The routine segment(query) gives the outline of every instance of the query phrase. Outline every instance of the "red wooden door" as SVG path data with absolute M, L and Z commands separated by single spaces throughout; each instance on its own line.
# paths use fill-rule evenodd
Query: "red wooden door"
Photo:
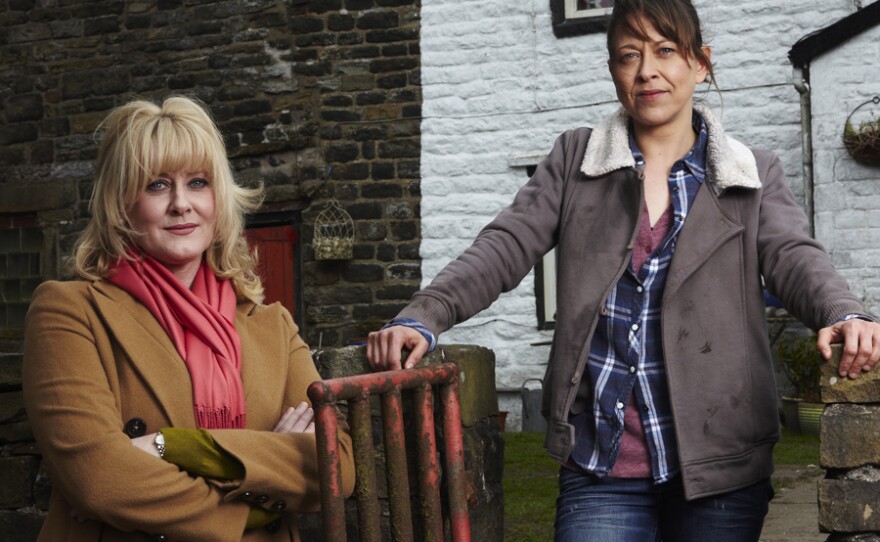
M 265 298 L 264 303 L 268 304 L 279 301 L 295 316 L 296 285 L 295 276 L 295 247 L 297 240 L 297 232 L 293 226 L 289 225 L 276 226 L 253 228 L 245 230 L 245 235 L 251 247 L 256 247 L 259 258 L 257 268 L 257 272 L 262 280 L 265 292 Z

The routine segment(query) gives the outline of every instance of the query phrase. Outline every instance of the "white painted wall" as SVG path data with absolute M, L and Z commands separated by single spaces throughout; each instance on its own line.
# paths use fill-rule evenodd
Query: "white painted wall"
M 423 286 L 427 284 L 447 262 L 457 256 L 526 181 L 524 168 L 510 167 L 513 158 L 548 153 L 557 135 L 569 128 L 594 124 L 618 107 L 606 64 L 605 35 L 590 35 L 560 39 L 553 36 L 548 0 L 422 0 L 421 34 L 423 109 L 421 170 Z M 799 38 L 853 12 L 852 0 L 743 0 L 736 2 L 694 0 L 702 19 L 705 39 L 712 47 L 717 79 L 722 92 L 705 94 L 731 134 L 752 146 L 771 149 L 780 155 L 793 191 L 802 196 L 799 96 L 792 84 L 792 69 L 786 53 Z M 494 350 L 497 357 L 497 383 L 499 390 L 517 390 L 525 379 L 542 376 L 550 347 L 530 344 L 549 340 L 550 333 L 537 331 L 533 276 L 529 276 L 517 289 L 501 297 L 492 307 L 443 335 L 440 342 L 481 344 Z M 517 393 L 502 397 L 502 407 L 511 410 L 508 426 L 519 427 Z M 879 57 L 865 52 L 853 60 Z
M 812 61 L 810 69 L 812 92 L 812 125 L 815 187 L 816 237 L 829 251 L 838 269 L 849 281 L 854 292 L 870 301 L 870 311 L 880 315 L 880 168 L 862 165 L 851 158 L 842 144 L 843 128 L 848 115 L 860 104 L 880 94 L 880 68 L 875 64 L 880 56 L 880 27 L 873 27 Z M 872 103 L 859 108 L 852 118 L 853 124 L 880 117 L 880 106 Z

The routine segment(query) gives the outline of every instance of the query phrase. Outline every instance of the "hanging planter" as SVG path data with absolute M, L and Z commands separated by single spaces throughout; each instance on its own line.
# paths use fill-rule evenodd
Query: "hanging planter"
M 354 230 L 352 218 L 335 199 L 330 201 L 328 207 L 321 212 L 316 219 L 314 227 L 314 240 L 313 245 L 316 260 L 347 260 L 352 258 L 354 239 Z
M 843 138 L 844 145 L 850 155 L 858 162 L 872 166 L 880 167 L 880 119 L 873 119 L 859 124 L 858 129 L 849 122 L 853 114 L 862 107 L 868 104 L 880 105 L 880 96 L 874 96 L 873 98 L 857 106 L 849 115 L 846 120 Z

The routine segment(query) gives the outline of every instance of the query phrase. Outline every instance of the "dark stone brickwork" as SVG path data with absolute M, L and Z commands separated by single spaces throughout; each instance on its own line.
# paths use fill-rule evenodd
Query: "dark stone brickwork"
M 268 191 L 263 211 L 301 216 L 304 336 L 311 345 L 342 346 L 376 328 L 400 309 L 419 286 L 420 105 L 419 0 L 262 0 L 58 1 L 8 0 L 0 3 L 0 218 L 33 220 L 22 231 L 3 233 L 4 289 L 16 294 L 13 305 L 23 308 L 38 280 L 65 277 L 64 259 L 86 220 L 96 153 L 95 130 L 111 108 L 137 97 L 158 100 L 172 93 L 194 96 L 208 105 L 224 135 L 237 175 L 246 184 L 263 181 Z M 21 406 L 21 327 L 3 325 L 0 345 L 0 539 L 34 540 L 50 489 Z M 311 246 L 314 220 L 333 198 L 354 217 L 355 237 L 352 261 L 316 261 Z M 40 248 L 28 261 L 39 269 L 35 282 L 30 272 L 8 276 L 9 265 L 22 259 L 10 247 L 25 241 Z M 19 322 L 19 314 L 5 311 L 5 321 Z
M 419 287 L 419 258 L 411 243 L 419 237 L 419 174 L 421 90 L 419 84 L 419 2 L 415 0 L 358 0 L 211 2 L 128 2 L 116 1 L 43 3 L 18 0 L 0 7 L 0 104 L 0 214 L 35 213 L 52 252 L 43 255 L 44 279 L 64 276 L 62 259 L 85 222 L 96 151 L 95 130 L 110 108 L 136 97 L 159 99 L 174 92 L 194 96 L 208 104 L 220 126 L 240 179 L 248 183 L 261 180 L 267 185 L 266 211 L 301 211 L 303 242 L 304 331 L 308 342 L 341 346 L 375 328 Z M 337 199 L 356 221 L 355 261 L 316 261 L 310 246 L 313 220 L 331 198 Z M 371 289 L 373 298 L 364 303 L 362 287 Z M 322 295 L 319 287 L 333 290 L 333 295 Z

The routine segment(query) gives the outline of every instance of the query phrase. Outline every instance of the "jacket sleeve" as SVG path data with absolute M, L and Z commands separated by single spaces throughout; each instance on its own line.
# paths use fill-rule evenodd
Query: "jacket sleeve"
M 835 270 L 829 256 L 819 242 L 809 236 L 807 216 L 795 201 L 786 183 L 780 160 L 775 154 L 764 151 L 754 151 L 759 165 L 759 174 L 763 183 L 758 228 L 758 247 L 762 275 L 768 290 L 782 302 L 786 310 L 814 330 L 828 326 L 847 314 L 867 314 L 863 304 L 849 289 L 847 283 Z
M 565 180 L 572 167 L 576 167 L 570 130 L 558 138 L 549 156 L 542 161 L 529 181 L 517 192 L 512 203 L 498 214 L 479 234 L 469 248 L 443 268 L 428 286 L 414 295 L 410 304 L 399 314 L 399 318 L 411 318 L 425 325 L 436 337 L 456 324 L 466 320 L 492 304 L 500 294 L 516 287 L 543 255 L 556 245 Z
M 27 315 L 24 351 L 23 379 L 25 404 L 36 440 L 55 488 L 80 518 L 101 521 L 121 531 L 142 531 L 171 539 L 240 541 L 249 510 L 246 502 L 225 500 L 224 491 L 134 447 L 122 429 L 117 393 L 113 388 L 115 364 L 102 362 L 116 355 L 109 341 L 96 341 L 96 335 L 104 326 L 95 312 L 90 310 L 85 288 L 75 288 L 76 284 L 50 282 L 39 286 Z
M 270 427 L 263 431 L 241 430 L 210 430 L 219 447 L 239 461 L 244 466 L 245 476 L 223 497 L 228 501 L 240 499 L 272 511 L 304 512 L 318 510 L 320 502 L 320 492 L 315 435 L 311 433 L 281 434 L 272 432 Z M 306 390 L 311 383 L 321 378 L 316 369 L 307 346 L 300 337 L 289 313 L 282 309 L 284 335 L 288 353 L 285 397 L 279 411 L 308 400 Z M 338 439 L 344 495 L 351 495 L 354 485 L 354 465 L 352 445 L 345 418 L 338 413 L 339 428 Z M 261 363 L 272 363 L 272 360 L 257 360 Z

